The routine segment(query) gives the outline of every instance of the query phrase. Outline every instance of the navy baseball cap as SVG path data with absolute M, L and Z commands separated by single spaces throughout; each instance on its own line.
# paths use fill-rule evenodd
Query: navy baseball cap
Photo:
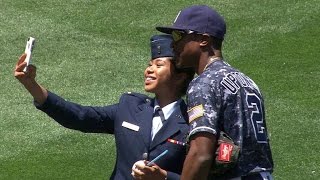
M 154 59 L 161 57 L 173 57 L 174 55 L 173 50 L 171 46 L 171 44 L 173 40 L 171 35 L 165 34 L 161 34 L 163 35 L 154 35 L 150 38 L 151 54 L 151 58 Z
M 223 17 L 216 11 L 213 9 L 205 5 L 195 5 L 186 8 L 180 11 L 176 17 L 176 18 L 172 26 L 166 27 L 156 27 L 157 30 L 164 33 L 169 34 L 170 34 L 175 30 L 187 31 L 190 30 L 203 34 L 207 33 L 209 35 L 223 40 L 226 32 L 226 24 Z

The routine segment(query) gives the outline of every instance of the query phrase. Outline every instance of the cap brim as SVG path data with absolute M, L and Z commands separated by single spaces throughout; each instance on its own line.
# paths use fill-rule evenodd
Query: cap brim
M 171 31 L 178 30 L 185 31 L 185 29 L 181 28 L 171 27 L 167 27 L 160 26 L 156 27 L 156 29 L 157 30 L 163 33 L 170 34 L 173 32 Z

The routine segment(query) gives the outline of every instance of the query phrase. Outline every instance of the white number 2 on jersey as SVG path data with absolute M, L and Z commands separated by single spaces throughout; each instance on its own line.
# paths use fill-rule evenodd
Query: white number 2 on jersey
M 263 107 L 262 108 L 261 100 L 256 94 L 252 93 L 248 93 L 246 97 L 246 101 L 248 106 L 249 112 L 251 115 L 251 117 L 250 117 L 254 132 L 258 143 L 267 143 L 267 134 L 265 127 Z

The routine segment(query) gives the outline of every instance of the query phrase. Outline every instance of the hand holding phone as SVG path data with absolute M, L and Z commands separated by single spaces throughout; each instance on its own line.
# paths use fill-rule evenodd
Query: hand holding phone
M 27 54 L 25 60 L 26 63 L 27 61 L 27 65 L 23 70 L 23 72 L 26 72 L 29 65 L 30 64 L 31 64 L 32 51 L 34 47 L 35 43 L 35 38 L 31 37 L 29 37 L 26 44 L 25 53 Z

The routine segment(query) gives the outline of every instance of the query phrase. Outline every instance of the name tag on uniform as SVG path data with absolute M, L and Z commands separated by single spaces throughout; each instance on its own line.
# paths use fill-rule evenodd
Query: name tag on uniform
M 136 131 L 139 131 L 139 126 L 129 123 L 125 121 L 123 121 L 122 126 L 129 129 Z

